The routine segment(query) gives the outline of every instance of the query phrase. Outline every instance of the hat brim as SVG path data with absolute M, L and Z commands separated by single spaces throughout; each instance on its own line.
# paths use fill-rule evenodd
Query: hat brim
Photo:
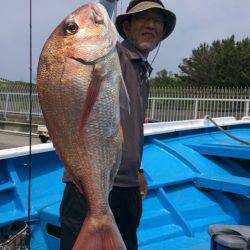
M 171 34 L 175 27 L 176 23 L 176 17 L 174 13 L 161 7 L 160 5 L 152 4 L 148 5 L 144 5 L 144 7 L 138 8 L 133 11 L 133 9 L 131 9 L 128 13 L 117 16 L 115 23 L 115 25 L 119 34 L 122 38 L 126 39 L 126 35 L 123 29 L 123 25 L 124 21 L 128 20 L 130 17 L 138 13 L 142 12 L 146 10 L 153 9 L 159 9 L 163 13 L 165 21 L 165 26 L 164 33 L 162 39 L 163 40 L 169 36 Z M 151 2 L 146 2 L 149 3 Z

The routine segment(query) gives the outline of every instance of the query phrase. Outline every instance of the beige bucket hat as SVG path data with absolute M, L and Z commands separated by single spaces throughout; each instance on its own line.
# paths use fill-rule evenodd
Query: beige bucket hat
M 140 12 L 150 9 L 159 9 L 161 10 L 164 17 L 165 27 L 164 34 L 162 40 L 163 40 L 169 36 L 174 29 L 176 22 L 176 17 L 174 13 L 166 9 L 165 8 L 163 4 L 160 0 L 131 0 L 129 4 L 126 11 L 126 14 L 124 14 L 117 16 L 115 23 L 117 30 L 121 37 L 126 38 L 126 36 L 123 29 L 123 22 L 127 20 L 133 15 Z

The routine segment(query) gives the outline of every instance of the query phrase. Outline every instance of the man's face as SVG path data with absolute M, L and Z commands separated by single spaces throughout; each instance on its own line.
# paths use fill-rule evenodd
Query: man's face
M 163 15 L 160 10 L 154 9 L 150 9 L 152 10 L 147 10 L 137 14 L 132 17 L 130 22 L 124 22 L 123 28 L 126 35 L 129 40 L 133 41 L 136 47 L 143 53 L 147 56 L 149 52 L 155 48 L 161 40 L 163 35 L 164 27 L 164 20 Z

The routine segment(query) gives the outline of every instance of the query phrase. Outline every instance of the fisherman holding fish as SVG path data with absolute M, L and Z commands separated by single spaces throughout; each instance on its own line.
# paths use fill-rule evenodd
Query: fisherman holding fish
M 60 209 L 61 235 L 60 250 L 78 249 L 95 250 L 120 250 L 124 249 L 133 250 L 138 249 L 137 237 L 136 233 L 142 213 L 142 200 L 147 194 L 147 185 L 141 165 L 143 146 L 143 123 L 148 100 L 149 86 L 148 79 L 153 69 L 147 60 L 149 53 L 157 47 L 161 41 L 167 38 L 174 29 L 176 20 L 175 15 L 164 7 L 163 3 L 159 0 L 131 0 L 125 14 L 117 16 L 115 23 L 116 28 L 120 36 L 125 40 L 121 43 L 117 42 L 115 29 L 102 5 L 98 4 L 89 4 L 80 8 L 67 17 L 52 34 L 46 43 L 40 57 L 38 70 L 39 96 L 45 120 L 55 148 L 64 164 L 66 171 L 63 178 L 66 185 Z

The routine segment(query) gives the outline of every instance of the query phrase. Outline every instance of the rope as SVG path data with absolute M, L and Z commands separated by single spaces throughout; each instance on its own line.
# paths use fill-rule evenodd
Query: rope
M 151 68 L 154 61 L 156 58 L 156 57 L 158 54 L 161 44 L 161 41 L 158 45 L 158 47 L 154 57 L 151 62 L 150 64 Z
M 250 143 L 242 140 L 235 136 L 234 136 L 225 130 L 214 121 L 210 116 L 206 116 L 205 119 L 209 120 L 211 122 L 222 132 L 229 137 L 241 143 L 242 144 L 250 146 Z

